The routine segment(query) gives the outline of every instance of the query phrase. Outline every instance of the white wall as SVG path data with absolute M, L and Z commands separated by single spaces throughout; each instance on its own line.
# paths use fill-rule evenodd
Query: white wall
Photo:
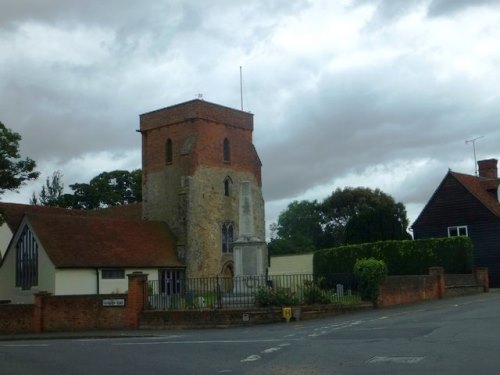
M 13 234 L 10 229 L 9 226 L 5 223 L 3 223 L 0 227 L 0 260 L 1 260 L 3 256 L 4 256 L 8 246 Z
M 72 295 L 93 294 L 97 294 L 97 278 L 95 269 L 57 269 L 55 276 L 55 295 Z M 99 269 L 99 294 L 117 294 L 126 293 L 128 289 L 128 279 L 127 275 L 136 272 L 142 272 L 148 275 L 148 280 L 158 280 L 158 271 L 155 267 L 154 269 L 125 269 L 125 277 L 122 279 L 102 279 L 102 273 Z
M 23 290 L 20 288 L 15 286 L 16 280 L 16 257 L 15 244 L 12 244 L 0 268 L 0 300 L 9 300 L 13 303 L 34 303 L 34 293 L 42 291 L 46 291 L 53 294 L 55 290 L 54 276 L 55 272 L 55 268 L 42 247 L 38 246 L 38 285 L 33 287 L 29 290 Z
M 270 260 L 270 266 L 268 269 L 268 275 L 281 275 L 304 274 L 313 274 L 313 253 L 308 254 L 292 255 L 272 256 Z

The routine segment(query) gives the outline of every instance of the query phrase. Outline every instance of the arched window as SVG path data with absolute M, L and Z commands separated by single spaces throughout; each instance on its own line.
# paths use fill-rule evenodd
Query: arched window
M 38 245 L 31 231 L 26 227 L 16 245 L 16 287 L 20 287 L 24 290 L 29 290 L 33 286 L 38 286 Z
M 225 162 L 229 162 L 230 160 L 230 144 L 228 139 L 226 138 L 225 137 L 223 144 L 223 159 Z
M 225 253 L 231 253 L 233 252 L 234 232 L 233 225 L 230 223 L 224 223 L 222 226 L 222 252 Z
M 170 138 L 166 140 L 165 151 L 166 163 L 168 164 L 172 163 L 173 152 L 172 151 L 172 141 Z
M 230 196 L 230 193 L 232 181 L 230 177 L 229 176 L 225 178 L 224 183 L 224 195 L 226 196 Z

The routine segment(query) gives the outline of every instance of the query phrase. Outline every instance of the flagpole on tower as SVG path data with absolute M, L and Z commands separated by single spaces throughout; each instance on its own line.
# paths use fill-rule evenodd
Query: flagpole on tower
M 243 110 L 243 96 L 242 79 L 242 66 L 240 66 L 240 95 L 241 107 L 242 112 Z

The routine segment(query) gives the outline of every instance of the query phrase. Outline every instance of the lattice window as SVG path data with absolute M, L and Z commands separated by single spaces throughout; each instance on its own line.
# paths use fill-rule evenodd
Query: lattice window
M 24 290 L 28 290 L 32 287 L 38 285 L 38 245 L 35 238 L 29 228 L 25 227 L 16 245 L 16 287 L 20 287 Z
M 232 253 L 233 251 L 234 233 L 234 229 L 232 224 L 230 223 L 224 223 L 222 226 L 222 252 L 225 253 Z

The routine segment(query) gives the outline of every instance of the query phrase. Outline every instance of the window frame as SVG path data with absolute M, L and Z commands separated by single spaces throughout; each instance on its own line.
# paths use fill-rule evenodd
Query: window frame
M 230 144 L 230 140 L 229 142 L 228 138 L 224 138 L 223 145 L 223 161 L 228 163 L 229 162 L 231 161 Z
M 172 164 L 173 160 L 173 147 L 171 138 L 168 138 L 165 143 L 165 160 L 166 164 Z
M 33 287 L 38 287 L 38 244 L 35 237 L 29 228 L 26 226 L 18 239 L 15 247 L 16 251 L 15 285 L 23 290 L 29 290 Z
M 468 226 L 466 225 L 460 225 L 456 226 L 450 226 L 447 228 L 448 236 L 449 237 L 458 237 L 462 236 L 467 237 L 469 236 L 468 231 Z M 457 234 L 453 234 L 452 231 L 456 233 Z M 464 231 L 465 233 L 462 232 Z
M 231 194 L 231 186 L 233 182 L 232 181 L 231 177 L 227 176 L 224 180 L 224 196 L 229 197 Z
M 101 279 L 104 280 L 121 280 L 125 279 L 125 269 L 121 268 L 103 268 L 105 269 L 101 269 Z
M 226 254 L 230 254 L 234 252 L 234 226 L 231 222 L 227 222 L 222 224 L 221 233 L 221 237 L 222 241 L 221 246 L 222 253 Z

